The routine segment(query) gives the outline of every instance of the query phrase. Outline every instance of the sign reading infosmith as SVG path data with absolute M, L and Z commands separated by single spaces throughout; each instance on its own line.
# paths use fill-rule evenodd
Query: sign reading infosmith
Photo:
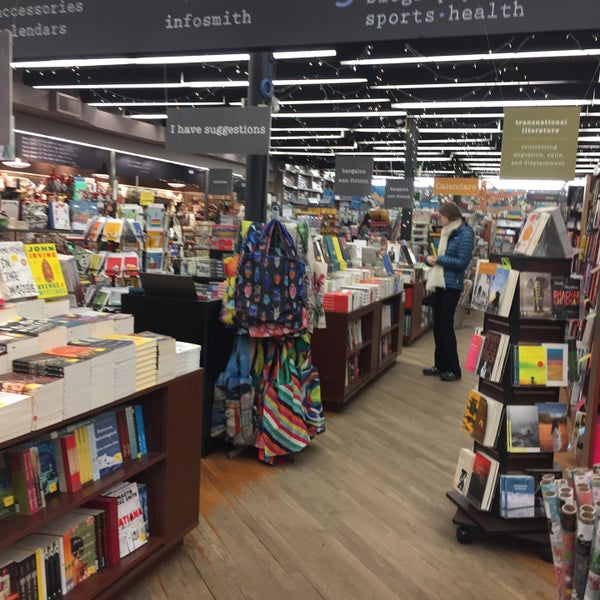
M 238 48 L 249 50 L 257 48 L 303 46 L 361 41 L 397 40 L 430 37 L 455 37 L 558 30 L 584 30 L 598 28 L 598 0 L 519 0 L 363 0 L 218 0 L 153 2 L 146 0 L 35 0 L 0 0 L 0 29 L 8 29 L 13 34 L 15 59 L 35 58 L 39 59 L 139 53 L 192 52 Z
M 266 107 L 220 107 L 199 109 L 191 108 L 169 109 L 166 130 L 166 146 L 169 151 L 197 154 L 202 153 L 213 153 L 222 154 L 226 153 L 267 155 L 269 151 L 270 137 L 270 110 Z

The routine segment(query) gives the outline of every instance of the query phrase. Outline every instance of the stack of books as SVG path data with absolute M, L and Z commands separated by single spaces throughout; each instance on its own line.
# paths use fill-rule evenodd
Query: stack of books
M 65 328 L 59 326 L 55 323 L 48 320 L 40 319 L 34 319 L 23 317 L 22 317 L 0 324 L 0 332 L 10 334 L 20 334 L 38 338 L 39 346 L 39 351 L 52 347 L 62 345 L 67 343 L 67 332 Z
M 157 340 L 157 384 L 163 383 L 174 378 L 176 373 L 176 339 L 167 335 L 154 333 L 149 331 L 145 331 L 135 334 L 139 336 Z
M 177 359 L 176 366 L 176 375 L 178 377 L 196 370 L 200 369 L 200 364 L 201 346 L 196 344 L 180 341 L 176 341 L 176 348 Z
M 6 392 L 0 392 L 0 443 L 31 432 L 32 414 L 32 400 L 31 396 Z
M 32 409 L 30 430 L 33 431 L 53 425 L 61 421 L 64 390 L 64 379 L 57 377 L 51 377 L 21 373 L 11 372 L 0 376 L 0 391 L 32 397 Z
M 38 338 L 34 336 L 30 336 L 22 334 L 12 334 L 0 333 L 0 372 L 5 373 L 12 370 L 12 361 L 17 358 L 39 353 L 41 350 Z
M 135 370 L 135 392 L 156 385 L 157 381 L 156 363 L 157 349 L 157 343 L 156 339 L 147 338 L 134 335 L 125 335 L 113 334 L 107 339 L 127 339 L 133 341 L 135 346 L 136 365 Z

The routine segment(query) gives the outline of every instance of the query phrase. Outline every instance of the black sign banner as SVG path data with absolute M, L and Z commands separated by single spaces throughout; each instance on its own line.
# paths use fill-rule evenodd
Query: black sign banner
M 359 196 L 367 196 L 371 194 L 372 190 L 372 178 L 374 162 L 372 157 L 362 156 L 341 155 L 336 157 L 335 168 L 335 182 L 334 189 L 335 195 L 344 197 Z
M 513 0 L 502 2 L 495 0 L 281 0 L 274 1 L 242 0 L 220 0 L 152 2 L 145 0 L 60 0 L 49 2 L 42 0 L 0 0 L 0 28 L 11 31 L 14 41 L 14 56 L 16 60 L 96 56 L 115 56 L 130 53 L 161 53 L 192 52 L 231 49 L 249 49 L 331 44 L 351 42 L 414 39 L 432 37 L 453 37 L 560 30 L 586 30 L 596 28 L 598 23 L 598 0 L 569 0 L 567 11 L 564 0 Z
M 391 178 L 386 180 L 385 197 L 385 207 L 392 208 L 413 208 L 414 204 L 414 179 Z
M 232 195 L 233 189 L 233 173 L 232 169 L 210 169 L 208 173 L 207 193 L 214 195 Z
M 197 154 L 202 153 L 233 153 L 251 155 L 267 155 L 269 151 L 271 114 L 268 107 L 217 107 L 200 109 L 192 108 L 169 109 L 166 130 L 166 146 L 169 151 Z
M 16 152 L 19 157 L 31 161 L 36 161 L 71 167 L 87 169 L 91 170 L 100 168 L 104 164 L 108 164 L 109 151 L 43 137 L 33 136 L 16 133 Z

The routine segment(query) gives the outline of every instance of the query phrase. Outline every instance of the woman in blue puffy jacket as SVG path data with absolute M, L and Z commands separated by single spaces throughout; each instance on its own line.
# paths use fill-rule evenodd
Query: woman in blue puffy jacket
M 436 375 L 445 381 L 455 381 L 461 378 L 461 369 L 457 349 L 457 343 L 454 328 L 454 317 L 459 298 L 463 290 L 464 274 L 472 259 L 474 240 L 474 234 L 472 228 L 463 222 L 462 214 L 458 206 L 452 202 L 446 202 L 439 206 L 439 219 L 442 226 L 437 256 L 427 256 L 427 263 L 433 267 L 428 275 L 427 290 L 433 295 L 433 323 L 435 347 L 434 366 L 423 370 L 423 375 Z

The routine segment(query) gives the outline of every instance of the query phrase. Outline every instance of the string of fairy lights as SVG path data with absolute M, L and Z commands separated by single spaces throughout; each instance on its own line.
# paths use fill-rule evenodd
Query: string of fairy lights
M 405 132 L 410 120 L 419 118 L 420 139 L 417 158 L 423 170 L 486 173 L 498 172 L 501 143 L 502 108 L 497 106 L 482 112 L 491 101 L 500 102 L 517 99 L 534 102 L 560 100 L 575 88 L 584 90 L 578 97 L 589 102 L 582 109 L 581 131 L 600 129 L 600 110 L 594 111 L 600 66 L 597 54 L 587 58 L 584 73 L 558 68 L 559 60 L 550 64 L 556 72 L 552 77 L 534 77 L 530 69 L 548 61 L 532 61 L 524 64 L 513 57 L 538 47 L 539 35 L 524 35 L 498 41 L 494 46 L 486 39 L 492 60 L 433 61 L 410 42 L 403 45 L 398 66 L 378 57 L 380 48 L 368 43 L 353 60 L 318 58 L 277 63 L 277 71 L 303 75 L 288 85 L 284 81 L 274 89 L 279 111 L 273 114 L 272 152 L 274 157 L 290 162 L 297 162 L 311 168 L 331 168 L 337 152 L 372 155 L 380 169 L 401 174 L 406 145 Z M 80 68 L 27 71 L 36 82 L 82 85 L 96 84 L 98 88 L 81 91 L 83 101 L 132 117 L 149 120 L 147 111 L 155 111 L 158 123 L 167 106 L 240 105 L 246 93 L 243 83 L 248 81 L 248 62 L 240 61 L 230 64 L 206 62 L 191 66 L 163 65 L 160 80 L 152 90 L 127 90 L 101 82 L 108 74 L 104 69 Z M 597 33 L 574 35 L 564 34 L 562 47 L 579 49 L 599 47 Z M 210 81 L 215 77 L 236 87 L 176 87 L 169 89 L 161 84 L 191 81 Z M 598 145 L 593 138 L 580 144 L 581 159 L 577 168 L 591 168 L 593 143 Z M 432 102 L 432 96 L 449 107 L 444 109 L 412 107 Z M 461 110 L 461 104 L 480 103 L 480 109 Z M 458 131 L 445 133 L 446 141 L 435 130 L 454 128 Z M 136 81 L 148 71 L 136 69 Z M 407 66 L 401 62 L 404 55 L 411 63 Z

